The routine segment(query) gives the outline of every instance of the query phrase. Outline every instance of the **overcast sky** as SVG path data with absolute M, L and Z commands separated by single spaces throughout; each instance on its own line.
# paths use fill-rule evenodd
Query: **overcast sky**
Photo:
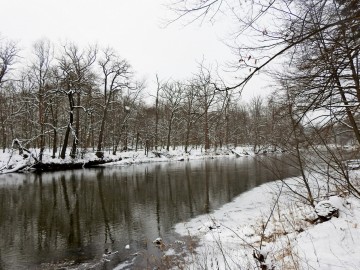
M 123 58 L 128 60 L 140 77 L 145 77 L 150 87 L 155 80 L 155 74 L 159 74 L 159 78 L 168 78 L 179 79 L 188 78 L 197 71 L 198 62 L 205 58 L 209 64 L 217 62 L 220 66 L 234 57 L 223 41 L 228 31 L 226 24 L 222 22 L 212 25 L 208 23 L 194 23 L 188 26 L 184 27 L 181 22 L 164 27 L 164 19 L 171 17 L 169 10 L 165 6 L 168 0 L 64 0 L 60 1 L 52 0 L 1 0 L 0 34 L 8 38 L 18 40 L 21 47 L 29 49 L 36 40 L 46 37 L 56 44 L 69 40 L 80 45 L 92 44 L 96 43 L 102 46 L 109 46 L 115 48 Z M 259 84 L 252 82 L 244 94 L 248 97 L 260 92 L 256 90 Z

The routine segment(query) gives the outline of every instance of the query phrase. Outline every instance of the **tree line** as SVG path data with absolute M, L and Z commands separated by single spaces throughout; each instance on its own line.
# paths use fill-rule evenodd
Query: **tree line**
M 40 40 L 33 45 L 32 52 L 27 59 L 20 58 L 17 44 L 3 37 L 1 41 L 1 104 L 0 115 L 1 143 L 3 151 L 11 147 L 15 139 L 25 147 L 39 149 L 39 161 L 45 149 L 49 149 L 53 158 L 58 157 L 63 159 L 68 155 L 73 158 L 80 157 L 88 151 L 95 151 L 98 157 L 103 157 L 104 150 L 115 154 L 120 150 L 135 149 L 167 149 L 183 146 L 187 153 L 194 147 L 202 147 L 205 151 L 211 147 L 235 146 L 246 144 L 252 144 L 255 151 L 260 151 L 261 147 L 268 145 L 276 145 L 276 141 L 281 141 L 285 133 L 280 131 L 285 122 L 281 107 L 275 104 L 274 100 L 255 97 L 247 104 L 240 104 L 236 95 L 230 91 L 217 91 L 215 83 L 215 79 L 210 69 L 200 66 L 197 74 L 186 80 L 180 81 L 171 79 L 161 80 L 156 76 L 157 88 L 153 96 L 155 101 L 150 104 L 146 100 L 150 94 L 144 82 L 136 80 L 134 71 L 128 61 L 111 48 L 100 49 L 95 46 L 82 48 L 73 43 L 69 43 L 56 47 L 47 40 Z
M 201 1 L 179 1 L 172 6 L 181 16 L 195 14 L 196 18 L 215 18 L 221 14 L 233 14 L 238 31 L 235 40 L 236 59 L 234 66 L 240 82 L 233 86 L 227 86 L 211 69 L 201 63 L 196 73 L 185 80 L 161 79 L 156 75 L 157 89 L 148 89 L 144 82 L 136 80 L 132 67 L 115 49 L 90 46 L 82 48 L 70 42 L 56 47 L 46 40 L 36 41 L 28 58 L 20 58 L 17 43 L 5 38 L 0 39 L 0 123 L 1 145 L 4 151 L 17 139 L 28 147 L 40 149 L 40 161 L 45 148 L 52 149 L 52 157 L 65 158 L 67 154 L 74 158 L 92 149 L 102 158 L 104 150 L 114 153 L 130 147 L 136 150 L 141 147 L 147 150 L 183 146 L 187 153 L 194 147 L 201 147 L 206 150 L 227 145 L 250 144 L 256 153 L 265 146 L 294 147 L 294 142 L 302 147 L 310 137 L 314 143 L 360 143 L 359 122 L 360 91 L 359 68 L 359 45 L 360 9 L 358 1 L 314 1 L 310 0 L 304 1 Z M 255 97 L 246 104 L 239 103 L 237 94 L 253 75 L 264 70 L 266 66 L 281 56 L 281 63 L 269 71 L 277 83 L 273 94 L 265 99 Z M 248 34 L 252 39 L 252 45 L 240 43 L 242 34 Z M 153 94 L 154 102 L 148 105 L 149 92 Z

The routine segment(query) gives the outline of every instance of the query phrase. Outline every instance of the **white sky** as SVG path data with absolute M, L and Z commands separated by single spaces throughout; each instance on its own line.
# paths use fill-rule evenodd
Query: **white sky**
M 221 22 L 214 25 L 195 23 L 185 27 L 179 22 L 166 28 L 162 27 L 164 18 L 169 17 L 169 10 L 164 6 L 168 0 L 31 0 L 0 0 L 1 13 L 0 18 L 0 34 L 8 38 L 18 40 L 21 47 L 29 49 L 36 40 L 46 37 L 56 44 L 69 40 L 80 45 L 84 45 L 97 43 L 101 46 L 109 46 L 115 48 L 120 55 L 128 60 L 140 77 L 146 77 L 150 89 L 154 86 L 155 76 L 158 72 L 160 78 L 165 78 L 181 79 L 188 78 L 197 71 L 198 62 L 205 58 L 207 63 L 217 63 L 221 65 L 234 58 L 229 49 L 222 41 L 228 31 L 226 24 Z M 243 94 L 246 99 L 265 91 L 259 91 L 257 85 L 262 85 L 258 82 L 252 82 Z

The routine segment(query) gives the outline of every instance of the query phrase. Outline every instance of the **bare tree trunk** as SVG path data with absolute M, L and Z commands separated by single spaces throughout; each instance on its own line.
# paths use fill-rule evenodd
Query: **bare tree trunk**
M 336 78 L 336 82 L 339 89 L 340 94 L 341 98 L 344 103 L 346 112 L 348 118 L 353 131 L 357 140 L 360 146 L 360 132 L 354 116 L 348 105 L 349 105 L 349 103 L 346 97 L 346 95 L 340 81 L 339 77 L 335 73 Z
M 44 94 L 43 92 L 44 90 L 42 86 L 40 86 L 39 91 L 38 97 L 39 103 L 39 120 L 40 128 L 39 145 L 40 151 L 39 156 L 39 160 L 42 161 L 43 153 L 45 146 L 44 124 L 44 113 L 45 115 L 44 108 Z
M 55 127 L 53 130 L 53 139 L 52 154 L 52 158 L 55 158 L 56 157 L 57 147 L 57 131 Z
M 77 93 L 77 109 L 75 110 L 76 114 L 75 119 L 75 128 L 73 131 L 75 135 L 73 138 L 73 142 L 71 151 L 70 156 L 73 158 L 77 157 L 76 156 L 77 146 L 79 141 L 80 131 L 80 112 L 79 108 L 81 104 L 81 100 L 80 93 Z M 73 111 L 74 113 L 74 110 Z
M 52 158 L 54 158 L 56 157 L 58 136 L 57 131 L 57 121 L 58 114 L 57 109 L 58 111 L 57 106 L 54 111 L 54 109 L 53 100 L 50 100 L 50 109 L 52 121 L 53 134 L 52 143 Z
M 68 146 L 68 143 L 70 132 L 71 131 L 73 127 L 72 127 L 74 120 L 74 114 L 73 116 L 74 110 L 74 102 L 72 90 L 69 90 L 67 94 L 68 98 L 70 111 L 69 112 L 69 120 L 64 137 L 64 139 L 60 156 L 62 158 L 60 159 L 65 159 L 67 146 Z
M 102 150 L 103 138 L 104 131 L 106 118 L 107 118 L 107 105 L 105 109 L 104 108 L 103 116 L 101 122 L 100 130 L 99 135 L 97 148 L 97 152 L 96 153 L 97 157 L 102 158 L 103 158 L 104 155 Z
M 291 100 L 290 99 L 289 93 L 287 93 L 288 111 L 292 126 L 295 142 L 295 149 L 296 153 L 295 153 L 298 163 L 302 178 L 304 184 L 307 191 L 307 198 L 310 203 L 313 207 L 315 206 L 314 201 L 314 200 L 310 186 L 307 178 L 305 174 L 305 169 L 301 154 L 299 144 L 300 146 L 298 135 L 298 124 L 296 120 L 294 118 L 293 105 Z
M 167 146 L 166 148 L 168 152 L 170 150 L 171 138 L 172 125 L 173 117 L 173 113 L 172 113 L 169 120 L 168 126 L 167 141 Z
M 136 140 L 135 149 L 136 153 L 138 149 L 139 137 L 140 139 L 140 134 L 138 131 L 136 134 Z
M 191 123 L 191 119 L 189 117 L 186 125 L 186 130 L 185 145 L 185 153 L 189 152 L 188 151 L 188 149 L 190 137 L 191 125 L 192 127 Z
M 208 109 L 206 106 L 204 116 L 205 119 L 204 122 L 204 134 L 205 146 L 205 150 L 206 150 L 210 149 L 210 145 L 209 130 L 208 113 Z
M 156 75 L 157 85 L 156 99 L 155 106 L 155 150 L 157 150 L 158 140 L 158 130 L 159 114 L 158 110 L 159 104 L 159 93 L 161 86 L 160 88 L 160 83 L 158 77 L 158 75 Z

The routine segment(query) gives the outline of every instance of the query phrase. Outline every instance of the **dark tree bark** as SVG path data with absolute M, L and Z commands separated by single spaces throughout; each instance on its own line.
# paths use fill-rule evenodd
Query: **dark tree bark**
M 69 113 L 69 120 L 64 137 L 64 139 L 61 151 L 60 157 L 63 159 L 65 159 L 67 146 L 68 146 L 69 137 L 70 133 L 73 128 L 74 116 L 74 102 L 73 91 L 71 90 L 69 90 L 67 94 L 69 105 L 70 110 Z
M 115 94 L 122 91 L 126 89 L 131 89 L 130 82 L 132 75 L 131 68 L 129 64 L 126 60 L 122 59 L 115 54 L 113 50 L 109 49 L 103 50 L 103 59 L 99 60 L 99 64 L 102 70 L 102 74 L 104 94 L 104 100 L 103 109 L 99 134 L 96 154 L 99 158 L 103 158 L 103 143 L 104 137 L 105 127 L 110 106 L 114 101 Z M 125 107 L 125 111 L 127 111 Z

